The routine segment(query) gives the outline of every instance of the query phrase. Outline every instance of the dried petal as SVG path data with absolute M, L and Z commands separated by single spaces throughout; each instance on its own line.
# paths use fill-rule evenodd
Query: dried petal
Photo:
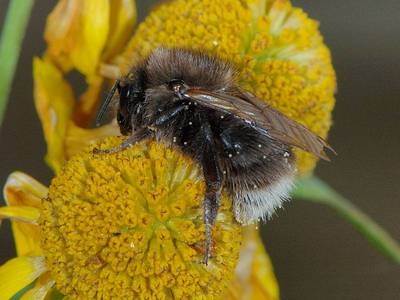
M 47 195 L 47 188 L 28 175 L 20 172 L 15 172 L 10 174 L 4 187 L 4 198 L 9 208 L 17 209 L 21 207 L 30 208 L 30 216 L 37 220 L 37 214 L 41 205 L 41 199 Z M 16 222 L 12 221 L 12 227 L 17 254 L 21 256 L 30 254 L 31 255 L 41 255 L 40 240 L 40 234 L 39 227 L 36 225 L 23 222 Z M 25 214 L 19 216 L 19 218 L 27 217 Z M 18 219 L 18 214 L 15 215 Z M 16 210 L 14 213 L 18 213 Z
M 33 66 L 34 76 L 34 93 L 36 109 L 39 115 L 47 144 L 47 149 L 46 161 L 57 173 L 64 161 L 64 142 L 67 129 L 71 116 L 74 105 L 74 97 L 73 92 L 70 86 L 64 79 L 61 72 L 47 59 L 43 59 L 35 58 Z

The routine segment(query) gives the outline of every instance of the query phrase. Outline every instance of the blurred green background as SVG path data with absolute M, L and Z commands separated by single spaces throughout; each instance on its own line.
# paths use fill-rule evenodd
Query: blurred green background
M 400 32 L 400 0 L 311 1 L 301 0 L 292 2 L 302 8 L 321 23 L 320 28 L 331 51 L 338 78 L 337 104 L 334 114 L 335 123 L 328 140 L 340 154 L 330 163 L 320 163 L 316 172 L 323 179 L 357 205 L 390 232 L 396 240 L 400 240 Z M 284 300 L 305 299 L 313 300 L 400 299 L 400 268 L 377 252 L 349 225 L 328 208 L 305 202 L 294 200 L 272 220 L 262 226 L 263 237 L 268 251 L 271 256 Z M 9 173 L 15 170 L 21 170 L 48 184 L 52 174 L 43 161 L 45 146 L 39 121 L 33 106 L 32 91 L 32 59 L 34 55 L 40 55 L 45 47 L 42 36 L 46 16 L 55 4 L 56 0 L 40 0 L 35 3 L 11 93 L 8 109 L 0 133 L 0 182 L 2 186 Z M 8 222 L 4 222 L 0 229 L 0 264 L 14 256 L 14 248 Z M 155 1 L 138 1 L 139 20 L 143 19 Z M 10 1 L 0 0 L 0 25 L 4 20 L 6 9 Z M 78 86 L 81 78 L 74 78 Z

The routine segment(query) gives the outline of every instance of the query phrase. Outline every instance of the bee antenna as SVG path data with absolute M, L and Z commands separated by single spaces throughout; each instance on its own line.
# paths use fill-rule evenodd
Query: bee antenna
M 120 83 L 120 80 L 116 80 L 116 81 L 108 94 L 106 99 L 102 105 L 100 109 L 99 113 L 96 119 L 96 126 L 100 126 L 101 120 L 102 120 L 104 115 L 107 110 L 112 99 Z

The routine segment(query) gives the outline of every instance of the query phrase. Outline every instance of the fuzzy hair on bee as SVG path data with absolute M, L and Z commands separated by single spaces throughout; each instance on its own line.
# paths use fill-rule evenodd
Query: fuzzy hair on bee
M 302 125 L 287 117 L 250 93 L 241 89 L 237 83 L 237 70 L 233 64 L 215 56 L 196 51 L 177 48 L 173 49 L 157 48 L 141 64 L 131 69 L 127 75 L 116 81 L 100 112 L 98 119 L 102 117 L 114 94 L 118 91 L 118 103 L 117 120 L 122 134 L 129 136 L 122 144 L 110 149 L 95 149 L 95 153 L 102 154 L 114 153 L 125 149 L 146 138 L 153 138 L 178 149 L 195 160 L 202 166 L 206 187 L 203 204 L 206 229 L 205 260 L 206 265 L 211 253 L 211 230 L 217 216 L 222 188 L 228 192 L 233 202 L 233 208 L 236 220 L 244 225 L 270 217 L 288 198 L 295 174 L 295 159 L 291 148 L 298 147 L 328 161 L 324 148 L 332 149 L 326 142 Z

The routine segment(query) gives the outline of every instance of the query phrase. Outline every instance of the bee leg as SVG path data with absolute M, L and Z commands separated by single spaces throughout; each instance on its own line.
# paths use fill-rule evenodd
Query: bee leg
M 204 218 L 206 239 L 205 244 L 205 249 L 204 264 L 208 265 L 208 260 L 211 256 L 212 236 L 212 228 L 215 223 L 220 203 L 220 198 L 222 186 L 222 173 L 219 165 L 217 153 L 215 148 L 214 139 L 209 123 L 203 124 L 202 130 L 205 143 L 203 151 L 202 163 L 204 176 L 206 184 L 206 189 L 205 198 L 203 203 L 204 211 Z
M 151 130 L 150 130 L 146 128 L 142 128 L 134 132 L 124 141 L 120 144 L 112 148 L 108 149 L 102 149 L 94 148 L 93 150 L 93 154 L 111 154 L 119 152 L 124 150 L 132 146 L 136 143 L 142 140 L 147 137 L 151 135 Z
M 181 111 L 185 109 L 185 105 L 184 105 L 181 103 L 178 104 L 178 105 L 171 108 L 167 110 L 162 112 L 162 114 L 157 117 L 154 122 L 154 125 L 159 126 L 161 126 L 169 122 L 178 115 Z
M 204 218 L 206 239 L 205 244 L 205 253 L 203 261 L 206 266 L 208 264 L 208 260 L 211 256 L 212 236 L 212 229 L 216 219 L 219 207 L 220 198 L 221 190 L 219 182 L 207 182 L 207 188 L 205 198 L 203 203 L 204 211 Z

